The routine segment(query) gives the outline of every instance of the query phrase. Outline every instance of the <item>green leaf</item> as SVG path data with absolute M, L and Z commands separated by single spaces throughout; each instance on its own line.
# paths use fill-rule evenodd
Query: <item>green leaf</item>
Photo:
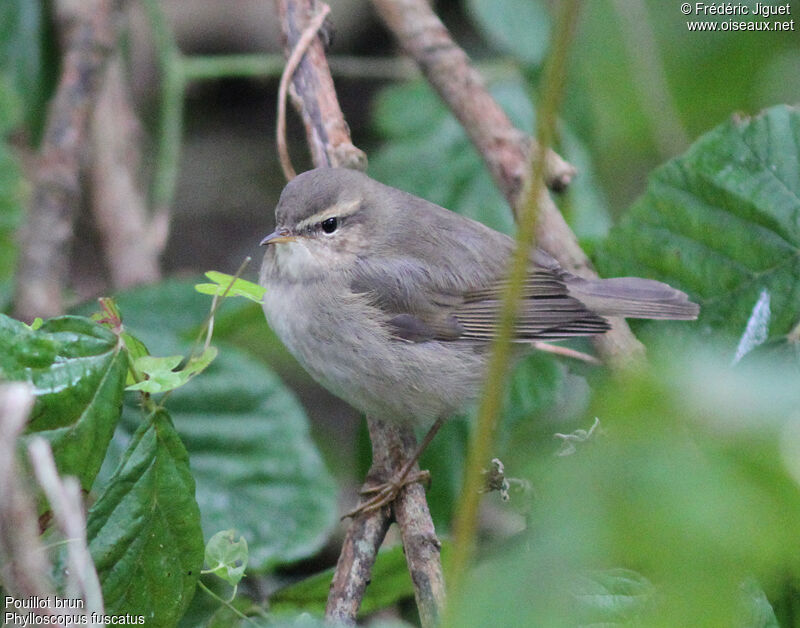
M 202 376 L 170 394 L 169 405 L 177 428 L 190 453 L 191 467 L 198 485 L 197 494 L 206 535 L 232 526 L 248 539 L 251 567 L 258 571 L 278 563 L 298 560 L 316 551 L 326 539 L 336 520 L 336 487 L 309 435 L 307 419 L 298 401 L 269 369 L 232 347 L 220 345 L 221 354 Z
M 50 442 L 59 471 L 63 474 L 78 476 L 83 488 L 89 490 L 97 474 L 120 415 L 127 358 L 113 334 L 90 320 L 71 316 L 49 319 L 36 331 L 25 324 L 0 314 L 0 380 L 27 381 L 33 384 L 36 401 L 26 433 L 44 437 Z
M 232 586 L 236 586 L 242 578 L 246 569 L 249 557 L 247 542 L 245 538 L 241 536 L 236 540 L 236 530 L 224 530 L 213 535 L 206 545 L 205 552 L 205 562 L 208 572 L 215 574 Z
M 414 592 L 402 546 L 398 545 L 392 548 L 380 550 L 373 566 L 370 585 L 367 589 L 359 613 L 361 617 L 396 603 L 401 600 L 413 597 Z M 319 615 L 323 615 L 335 568 L 331 568 L 275 592 L 270 598 L 270 610 L 277 615 L 293 614 L 303 612 Z
M 148 626 L 174 626 L 192 598 L 203 560 L 203 544 L 199 511 L 194 496 L 195 484 L 189 469 L 187 453 L 165 411 L 159 409 L 146 419 L 133 437 L 117 470 L 89 512 L 87 523 L 87 540 L 101 581 L 107 614 L 145 615 Z
M 739 338 L 763 289 L 771 295 L 770 338 L 787 334 L 796 323 L 800 314 L 800 182 L 800 109 L 778 105 L 753 118 L 737 117 L 704 135 L 684 154 L 653 172 L 644 195 L 635 202 L 600 251 L 597 262 L 604 275 L 641 275 L 665 280 L 688 291 L 701 305 L 701 323 Z
M 581 576 L 577 579 L 573 595 L 578 605 L 578 612 L 582 619 L 582 624 L 600 624 L 605 625 L 634 623 L 637 618 L 652 610 L 655 604 L 656 587 L 640 574 L 628 569 L 617 568 L 590 572 Z
M 216 343 L 220 354 L 201 376 L 169 394 L 167 404 L 176 427 L 189 453 L 191 468 L 197 484 L 197 498 L 202 514 L 203 528 L 207 538 L 222 529 L 236 528 L 248 540 L 251 570 L 263 570 L 275 564 L 300 560 L 320 549 L 336 522 L 337 494 L 335 483 L 311 438 L 305 411 L 291 392 L 269 368 L 228 344 Z M 151 352 L 169 356 L 186 350 L 185 339 L 191 339 L 208 312 L 209 300 L 192 289 L 195 281 L 168 280 L 154 285 L 136 288 L 115 297 L 124 318 L 126 330 L 145 341 Z M 142 419 L 135 396 L 128 396 L 120 427 L 112 444 L 117 458 Z M 253 309 L 262 322 L 253 333 L 270 333 L 259 309 L 246 301 L 226 300 L 217 315 L 219 329 L 227 318 Z M 104 467 L 98 486 L 105 482 L 113 469 L 112 459 Z
M 145 375 L 147 379 L 127 386 L 126 390 L 133 391 L 137 390 L 153 394 L 166 392 L 184 385 L 193 377 L 204 370 L 216 357 L 218 353 L 216 347 L 210 346 L 200 355 L 191 357 L 182 369 L 175 370 L 184 360 L 183 356 L 156 357 L 148 355 L 144 355 L 135 359 L 133 366 L 136 372 Z
M 216 271 L 208 271 L 204 275 L 214 283 L 209 284 L 205 283 L 195 285 L 195 289 L 202 294 L 217 296 L 241 296 L 260 304 L 263 300 L 263 296 L 266 290 L 257 284 Z
M 125 345 L 126 349 L 128 353 L 129 363 L 126 379 L 126 387 L 136 383 L 136 379 L 130 367 L 131 364 L 135 364 L 136 360 L 141 357 L 149 355 L 147 348 L 140 340 L 126 331 L 122 331 L 119 336 Z
M 472 20 L 492 44 L 502 51 L 512 55 L 524 64 L 535 67 L 541 63 L 549 47 L 550 17 L 544 5 L 537 0 L 468 0 L 467 5 L 468 14 Z
M 775 612 L 765 593 L 755 580 L 747 578 L 741 587 L 741 604 L 742 610 L 741 619 L 739 625 L 745 628 L 780 628 L 780 624 L 775 614 Z

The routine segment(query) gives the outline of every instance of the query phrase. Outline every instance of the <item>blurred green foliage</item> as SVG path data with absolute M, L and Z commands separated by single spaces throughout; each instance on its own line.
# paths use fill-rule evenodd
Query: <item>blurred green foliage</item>
M 643 81 L 633 67 L 647 56 L 654 54 L 672 99 L 679 122 L 691 140 L 728 119 L 732 113 L 740 111 L 752 114 L 765 107 L 781 103 L 797 103 L 800 98 L 800 75 L 793 70 L 800 61 L 800 40 L 796 32 L 691 32 L 686 28 L 687 17 L 680 13 L 681 2 L 653 0 L 631 2 L 597 1 L 585 3 L 572 51 L 564 115 L 590 149 L 615 214 L 642 192 L 644 178 L 656 165 L 675 155 L 659 149 L 654 130 L 661 108 L 671 107 L 667 102 L 659 103 L 659 110 L 650 110 L 645 106 L 646 94 L 653 86 Z M 623 26 L 625 20 L 632 21 L 634 31 L 649 49 L 643 50 Z M 720 21 L 731 16 L 709 16 L 701 19 Z M 742 4 L 754 10 L 756 1 L 746 0 Z
M 486 39 L 499 50 L 512 55 L 528 66 L 538 66 L 544 59 L 550 44 L 550 15 L 541 0 L 466 0 L 465 7 L 468 14 Z
M 769 626 L 756 618 L 766 616 L 763 595 L 753 593 L 752 579 L 779 600 L 787 582 L 800 583 L 798 459 L 800 390 L 796 385 L 798 366 L 765 362 L 731 369 L 728 356 L 696 350 L 682 355 L 651 353 L 652 368 L 627 372 L 597 386 L 590 412 L 600 418 L 604 433 L 578 446 L 574 454 L 556 459 L 541 455 L 529 463 L 527 473 L 535 492 L 526 530 L 483 561 L 471 575 L 471 585 L 457 604 L 459 626 L 581 625 L 610 621 L 650 626 Z M 622 565 L 637 571 L 621 578 L 604 570 Z M 781 625 L 792 626 L 797 616 L 785 618 Z M 592 602 L 590 594 L 604 597 Z
M 14 116 L 24 121 L 27 129 L 33 138 L 38 138 L 43 124 L 47 100 L 57 65 L 57 61 L 54 57 L 56 42 L 48 25 L 46 3 L 39 0 L 4 0 L 0 5 L 0 82 L 4 83 L 20 106 Z M 0 108 L 0 123 L 4 112 Z M 5 126 L 0 132 L 7 130 Z
M 21 221 L 24 200 L 27 190 L 27 184 L 23 179 L 19 164 L 10 147 L 5 140 L 5 135 L 15 126 L 21 105 L 17 100 L 17 95 L 4 77 L 0 73 L 0 310 L 5 309 L 10 296 L 10 280 L 16 259 L 16 233 Z
M 370 175 L 377 179 L 410 192 L 509 234 L 514 230 L 513 218 L 504 198 L 495 185 L 463 129 L 425 82 L 417 81 L 384 89 L 377 98 L 374 107 L 374 122 L 376 129 L 387 141 L 370 159 Z M 565 157 L 580 167 L 583 177 L 557 199 L 583 244 L 591 248 L 597 240 L 605 236 L 610 224 L 604 196 L 595 185 L 591 158 L 576 136 L 564 125 L 562 131 L 562 146 Z M 512 72 L 510 76 L 500 78 L 491 84 L 491 92 L 516 126 L 530 134 L 536 121 L 530 93 L 520 73 Z
M 651 367 L 612 376 L 538 354 L 522 360 L 510 379 L 496 450 L 510 475 L 532 488 L 514 492 L 509 504 L 486 496 L 492 518 L 457 613 L 458 626 L 599 625 L 787 627 L 800 624 L 800 398 L 800 292 L 798 110 L 779 105 L 751 118 L 731 114 L 798 100 L 800 45 L 795 33 L 689 33 L 677 2 L 586 2 L 574 47 L 557 149 L 579 169 L 579 177 L 556 201 L 603 274 L 651 276 L 682 287 L 703 305 L 700 323 L 652 324 L 639 328 L 651 343 Z M 159 625 L 174 625 L 185 609 L 199 574 L 203 535 L 234 527 L 247 539 L 251 572 L 274 575 L 275 568 L 313 555 L 328 538 L 336 516 L 336 487 L 318 452 L 331 444 L 311 442 L 304 410 L 264 362 L 289 364 L 290 359 L 267 329 L 258 306 L 226 304 L 217 315 L 219 357 L 197 378 L 163 399 L 169 411 L 141 412 L 140 396 L 128 394 L 120 420 L 125 354 L 111 333 L 81 318 L 54 319 L 37 331 L 0 318 L 0 376 L 41 382 L 35 420 L 58 437 L 66 428 L 76 441 L 51 438 L 61 470 L 75 473 L 100 496 L 89 514 L 90 541 L 110 610 L 157 612 Z M 424 82 L 416 81 L 383 89 L 373 104 L 373 127 L 383 144 L 370 158 L 371 175 L 509 233 L 514 229 L 511 214 L 465 134 Z M 0 283 L 12 275 L 17 227 L 28 188 L 6 138 L 19 130 L 35 145 L 56 65 L 43 2 L 3 0 L 0 17 Z M 487 42 L 476 47 L 493 93 L 518 128 L 533 132 L 538 73 L 548 45 L 549 15 L 539 0 L 464 0 L 464 16 Z M 196 294 L 189 282 L 168 281 L 119 295 L 126 326 L 157 356 L 184 352 L 207 312 L 210 300 Z M 434 475 L 428 498 L 438 529 L 446 534 L 458 495 L 471 418 L 468 412 L 447 424 L 421 461 Z M 326 595 L 329 572 L 325 571 L 276 593 L 273 610 L 296 615 L 279 621 L 241 595 L 232 604 L 260 625 L 315 626 Z M 402 554 L 397 548 L 381 553 L 363 609 L 366 613 L 411 596 Z M 768 341 L 732 368 L 735 346 L 763 289 L 769 293 Z M 235 613 L 197 599 L 183 625 L 233 626 L 241 623 Z M 677 136 L 700 137 L 681 157 L 668 152 L 657 128 L 667 110 Z M 597 416 L 600 428 L 571 440 L 575 450 L 560 449 L 554 434 L 587 430 Z M 659 73 L 673 102 L 648 103 Z M 639 194 L 650 171 L 648 186 L 610 233 L 612 215 Z M 640 64 L 656 59 L 649 79 Z

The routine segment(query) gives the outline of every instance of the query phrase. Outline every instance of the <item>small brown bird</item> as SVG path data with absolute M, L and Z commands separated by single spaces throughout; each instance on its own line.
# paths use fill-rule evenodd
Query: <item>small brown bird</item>
M 355 170 L 330 168 L 309 171 L 296 177 L 284 188 L 276 209 L 276 230 L 260 242 L 268 246 L 259 281 L 266 289 L 263 305 L 267 320 L 289 350 L 319 383 L 367 415 L 384 419 L 432 426 L 419 451 L 430 441 L 443 420 L 474 399 L 480 391 L 501 306 L 502 291 L 515 243 L 511 238 L 474 221 L 412 195 L 380 183 Z M 548 254 L 538 249 L 532 254 L 513 339 L 521 348 L 533 342 L 599 334 L 610 329 L 605 316 L 695 320 L 699 309 L 684 293 L 658 281 L 632 277 L 608 279 L 584 279 L 567 272 Z M 392 500 L 407 478 L 416 456 L 361 509 L 374 509 Z

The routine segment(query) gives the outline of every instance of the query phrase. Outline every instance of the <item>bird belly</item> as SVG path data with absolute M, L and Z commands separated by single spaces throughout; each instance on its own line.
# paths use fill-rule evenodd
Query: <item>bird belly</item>
M 485 369 L 485 353 L 470 342 L 439 342 L 409 343 L 392 337 L 377 310 L 370 316 L 366 315 L 371 307 L 364 296 L 317 284 L 312 287 L 294 283 L 267 282 L 263 308 L 270 325 L 289 350 L 316 381 L 360 411 L 378 418 L 425 425 L 439 417 L 451 414 L 471 401 L 479 390 Z

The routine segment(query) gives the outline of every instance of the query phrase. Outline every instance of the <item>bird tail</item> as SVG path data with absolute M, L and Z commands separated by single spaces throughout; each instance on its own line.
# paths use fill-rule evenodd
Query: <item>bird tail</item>
M 634 318 L 683 320 L 695 320 L 699 312 L 699 306 L 689 300 L 685 293 L 661 282 L 635 277 L 627 277 L 589 280 L 570 276 L 566 281 L 569 294 L 582 302 L 590 310 L 604 316 L 614 316 Z

